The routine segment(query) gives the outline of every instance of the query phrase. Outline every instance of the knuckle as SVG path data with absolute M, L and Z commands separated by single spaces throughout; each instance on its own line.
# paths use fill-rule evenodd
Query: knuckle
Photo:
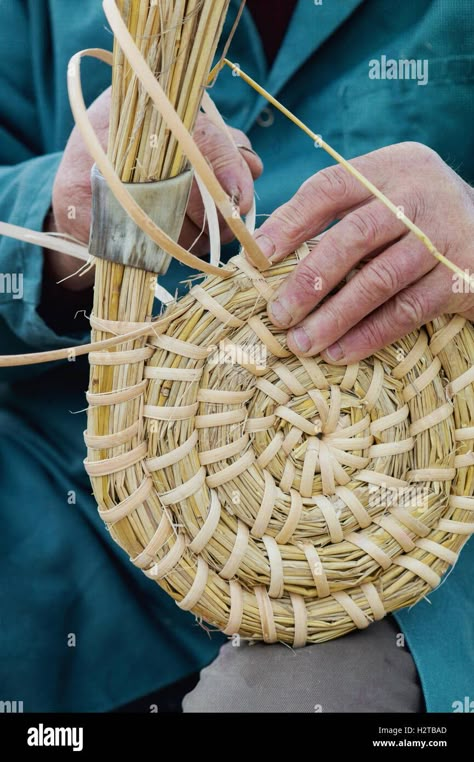
M 412 141 L 407 143 L 411 148 L 413 150 L 417 152 L 417 154 L 433 161 L 439 161 L 440 157 L 438 153 L 433 149 L 427 145 L 423 143 L 416 141 Z
M 310 261 L 303 261 L 296 269 L 294 272 L 294 283 L 295 291 L 304 298 L 308 296 L 316 297 L 317 293 L 321 293 L 324 292 L 324 288 L 319 288 L 320 284 L 324 284 L 324 280 L 322 274 L 317 267 Z
M 401 279 L 399 273 L 395 264 L 378 258 L 372 263 L 366 266 L 366 279 L 365 279 L 367 291 L 371 294 L 372 298 L 389 295 L 395 292 L 399 289 Z
M 410 331 L 415 326 L 423 325 L 426 308 L 421 297 L 414 292 L 400 293 L 395 301 L 394 319 L 403 327 Z
M 366 210 L 360 210 L 352 213 L 346 218 L 345 223 L 351 238 L 355 238 L 356 242 L 364 242 L 370 246 L 376 244 L 379 234 L 379 223 L 374 214 Z
M 435 150 L 423 143 L 415 141 L 409 141 L 399 144 L 403 151 L 403 153 L 410 161 L 411 166 L 415 160 L 415 166 L 419 168 L 420 163 L 428 168 L 436 169 L 437 168 L 446 166 L 440 155 Z
M 347 315 L 335 304 L 333 304 L 333 299 L 327 299 L 320 308 L 320 312 L 324 317 L 325 322 L 330 323 L 333 332 L 342 335 L 347 329 Z
M 338 235 L 337 226 L 332 230 L 328 231 L 327 237 L 324 242 L 326 251 L 330 250 L 331 262 L 334 269 L 343 273 L 346 273 L 348 269 L 347 265 L 349 248 L 340 235 Z
M 197 144 L 216 174 L 230 168 L 235 168 L 237 173 L 240 169 L 240 162 L 236 167 L 236 156 L 240 157 L 235 148 L 226 136 L 216 127 L 212 124 L 207 123 L 201 126 L 194 136 Z
M 308 208 L 305 197 L 299 191 L 288 203 L 283 205 L 276 210 L 273 216 L 276 221 L 282 226 L 282 232 L 286 238 L 291 238 L 294 232 L 301 236 L 307 229 L 309 224 L 308 215 Z
M 358 329 L 360 334 L 361 342 L 364 346 L 372 348 L 378 348 L 384 345 L 385 341 L 383 335 L 383 331 L 381 323 L 373 320 L 361 323 Z
M 346 170 L 338 164 L 337 166 L 326 168 L 317 173 L 310 181 L 317 194 L 332 200 L 340 199 L 345 197 L 349 194 L 350 180 L 350 176 Z
M 409 203 L 409 214 L 412 221 L 416 224 L 420 223 L 428 217 L 428 212 L 426 194 L 426 190 L 420 187 L 414 186 L 411 191 Z

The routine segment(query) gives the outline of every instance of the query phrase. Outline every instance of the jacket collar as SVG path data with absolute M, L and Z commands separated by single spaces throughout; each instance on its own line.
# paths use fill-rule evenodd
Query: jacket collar
M 354 11 L 365 0 L 323 0 L 321 5 L 315 4 L 314 0 L 299 0 L 292 17 L 280 50 L 269 73 L 265 86 L 275 96 L 282 89 L 295 73 L 310 57 Z

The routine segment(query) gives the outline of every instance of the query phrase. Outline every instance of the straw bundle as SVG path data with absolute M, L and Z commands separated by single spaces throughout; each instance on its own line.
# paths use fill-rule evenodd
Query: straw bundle
M 284 333 L 276 330 L 266 316 L 266 304 L 275 289 L 310 248 L 305 245 L 284 261 L 260 273 L 258 256 L 233 258 L 226 269 L 199 268 L 214 273 L 167 309 L 161 320 L 151 322 L 155 274 L 105 261 L 98 262 L 92 323 L 95 341 L 111 340 L 91 352 L 86 465 L 102 517 L 115 540 L 128 552 L 133 563 L 164 588 L 179 604 L 228 634 L 300 645 L 334 638 L 415 602 L 436 586 L 474 528 L 474 425 L 474 329 L 460 316 L 442 317 L 361 363 L 343 368 L 327 365 L 321 358 L 299 359 L 288 351 Z M 118 4 L 132 37 L 188 130 L 194 123 L 227 3 L 194 1 L 124 2 Z M 147 77 L 135 56 L 130 70 L 122 53 L 124 37 L 114 50 L 113 105 L 108 156 L 124 182 L 140 182 L 176 176 L 186 165 L 177 136 L 204 178 L 208 169 L 178 125 L 170 133 L 142 86 Z M 249 253 L 250 241 L 242 233 L 221 190 L 207 178 L 216 201 Z M 150 135 L 159 135 L 157 151 L 150 150 Z M 167 266 L 162 256 L 155 273 Z

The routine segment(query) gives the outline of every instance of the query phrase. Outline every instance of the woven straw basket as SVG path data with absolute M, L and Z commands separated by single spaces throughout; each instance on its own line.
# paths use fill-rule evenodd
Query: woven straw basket
M 121 384 L 108 396 L 89 392 L 89 406 L 108 405 L 118 433 L 100 437 L 90 426 L 86 439 L 89 449 L 88 469 L 103 520 L 137 566 L 175 598 L 181 607 L 230 634 L 297 645 L 334 638 L 417 601 L 435 587 L 474 527 L 472 523 L 474 465 L 471 451 L 474 429 L 462 427 L 474 414 L 473 374 L 469 359 L 474 353 L 474 330 L 462 317 L 442 318 L 356 366 L 334 367 L 317 358 L 301 359 L 287 351 L 284 334 L 277 332 L 266 317 L 266 298 L 298 262 L 298 253 L 261 276 L 242 256 L 232 259 L 236 274 L 226 281 L 211 276 L 168 310 L 169 326 L 120 351 L 92 354 L 90 362 L 110 366 L 122 364 Z M 114 334 L 120 327 L 95 323 L 95 327 Z
M 360 363 L 344 367 L 327 365 L 320 357 L 300 358 L 288 351 L 285 335 L 270 324 L 265 306 L 281 282 L 316 243 L 305 245 L 271 268 L 190 135 L 202 103 L 217 126 L 227 130 L 205 90 L 229 0 L 103 0 L 105 13 L 115 36 L 114 54 L 94 49 L 74 55 L 68 70 L 70 100 L 77 126 L 102 175 L 93 204 L 92 245 L 97 258 L 91 345 L 0 359 L 0 366 L 33 364 L 90 352 L 91 374 L 88 394 L 87 469 L 101 516 L 111 534 L 138 567 L 176 600 L 177 604 L 227 634 L 296 646 L 335 638 L 418 601 L 437 586 L 474 529 L 474 328 L 461 316 L 443 316 Z M 104 152 L 88 120 L 80 83 L 80 60 L 85 54 L 114 65 L 108 155 Z M 201 261 L 176 243 L 191 179 L 187 158 L 194 168 L 210 224 L 211 262 Z M 151 319 L 157 274 L 165 272 L 171 255 L 208 275 L 157 319 Z M 216 205 L 246 251 L 221 268 L 215 256 Z M 0 232 L 84 258 L 80 245 L 1 223 Z M 403 221 L 445 265 L 453 267 L 403 214 Z M 166 214 L 151 219 L 137 199 L 152 212 L 155 191 Z M 353 168 L 321 139 L 320 145 L 354 174 Z M 397 208 L 371 184 L 370 191 L 398 214 Z M 159 136 L 157 152 L 150 150 L 149 138 Z
M 96 341 L 122 337 L 113 347 L 91 352 L 86 465 L 101 515 L 110 532 L 140 569 L 169 593 L 180 606 L 230 635 L 300 646 L 337 637 L 412 604 L 436 587 L 474 528 L 474 424 L 474 332 L 471 324 L 459 316 L 440 318 L 366 360 L 347 367 L 330 366 L 319 358 L 298 358 L 288 351 L 284 332 L 277 331 L 265 314 L 268 298 L 310 248 L 306 244 L 285 260 L 262 272 L 243 255 L 232 258 L 225 269 L 200 265 L 209 275 L 178 302 L 171 304 L 160 319 L 151 321 L 150 275 L 145 269 L 120 266 L 119 277 L 111 276 L 110 264 L 98 263 L 92 326 Z M 136 75 L 165 114 L 165 102 L 138 63 L 106 0 L 109 20 Z M 252 240 L 240 220 L 236 223 L 218 191 L 210 193 L 248 251 Z M 196 169 L 200 162 L 194 146 L 170 118 L 168 122 Z M 150 233 L 146 218 L 135 218 Z M 205 163 L 198 167 L 202 178 L 208 169 Z

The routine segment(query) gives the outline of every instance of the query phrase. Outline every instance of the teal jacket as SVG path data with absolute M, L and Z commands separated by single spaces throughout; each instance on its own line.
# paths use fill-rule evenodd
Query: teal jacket
M 2 372 L 0 412 L 0 496 L 2 516 L 0 542 L 0 700 L 23 700 L 25 710 L 107 710 L 163 687 L 199 669 L 214 657 L 223 636 L 211 635 L 131 565 L 123 552 L 112 542 L 99 518 L 83 466 L 84 393 L 88 382 L 87 360 Z M 411 0 L 403 3 L 390 0 L 300 0 L 275 64 L 268 70 L 259 34 L 246 10 L 228 55 L 348 158 L 400 141 L 415 140 L 431 146 L 469 182 L 474 182 L 473 88 L 474 84 L 474 17 L 471 0 Z M 0 219 L 39 230 L 50 206 L 53 179 L 73 123 L 66 94 L 66 68 L 69 57 L 79 49 L 98 46 L 110 49 L 113 43 L 98 0 L 10 0 L 2 3 L 0 31 Z M 428 711 L 452 711 L 455 702 L 474 697 L 474 545 L 469 542 L 454 570 L 428 599 L 396 616 L 419 668 Z M 212 93 L 227 122 L 246 131 L 265 162 L 265 173 L 257 184 L 259 214 L 267 214 L 291 196 L 306 178 L 331 162 L 325 154 L 236 77 L 223 70 Z M 0 353 L 67 347 L 87 340 L 83 328 L 57 332 L 41 310 L 42 251 L 3 237 L 0 241 L 0 272 L 23 275 L 23 299 L 0 289 Z M 428 60 L 428 82 L 369 78 L 370 63 L 383 57 Z M 96 62 L 84 63 L 84 94 L 88 103 L 110 84 L 110 68 Z M 188 273 L 188 269 L 174 263 L 163 283 L 171 292 Z

